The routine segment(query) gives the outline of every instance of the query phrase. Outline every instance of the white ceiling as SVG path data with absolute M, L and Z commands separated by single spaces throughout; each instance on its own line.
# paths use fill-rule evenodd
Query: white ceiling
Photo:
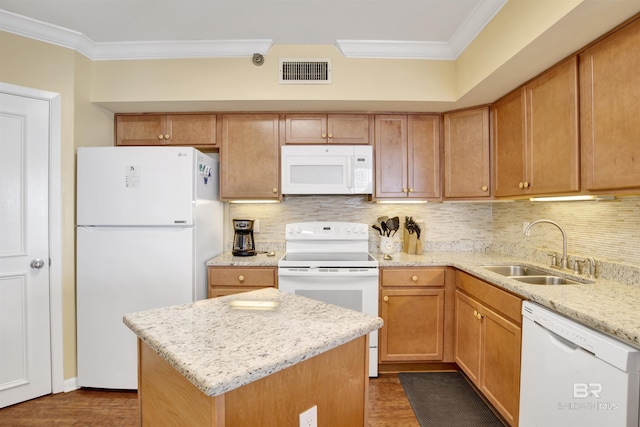
M 93 59 L 111 59 L 136 57 L 141 50 L 155 50 L 156 57 L 181 57 L 181 51 L 191 50 L 191 56 L 224 56 L 247 55 L 255 52 L 266 53 L 272 44 L 310 44 L 337 45 L 347 57 L 382 57 L 440 59 L 455 59 L 508 0 L 0 0 L 0 29 L 78 49 Z

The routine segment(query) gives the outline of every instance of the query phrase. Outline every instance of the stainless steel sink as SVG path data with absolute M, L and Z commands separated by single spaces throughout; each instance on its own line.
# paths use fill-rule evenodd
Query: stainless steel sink
M 525 283 L 539 285 L 576 285 L 581 283 L 573 280 L 562 277 L 547 275 L 537 275 L 533 276 L 515 276 L 509 277 L 515 280 Z
M 544 271 L 538 270 L 530 267 L 519 265 L 496 265 L 494 266 L 483 266 L 483 268 L 501 275 L 506 276 L 537 276 L 548 275 Z
M 492 266 L 482 266 L 482 268 L 524 283 L 539 285 L 569 285 L 580 284 L 580 282 L 550 274 L 541 270 L 521 265 L 494 265 Z

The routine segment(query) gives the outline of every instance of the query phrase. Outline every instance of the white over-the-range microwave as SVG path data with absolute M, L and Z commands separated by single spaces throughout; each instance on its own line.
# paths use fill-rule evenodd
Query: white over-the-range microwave
M 314 194 L 318 195 L 327 194 L 372 194 L 373 184 L 373 150 L 371 145 L 293 145 L 281 147 L 281 180 L 282 194 L 293 195 Z

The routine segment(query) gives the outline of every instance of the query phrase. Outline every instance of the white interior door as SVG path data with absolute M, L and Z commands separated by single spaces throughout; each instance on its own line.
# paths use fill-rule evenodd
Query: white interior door
M 48 210 L 49 103 L 45 100 L 0 93 L 0 408 L 52 392 L 50 325 Z

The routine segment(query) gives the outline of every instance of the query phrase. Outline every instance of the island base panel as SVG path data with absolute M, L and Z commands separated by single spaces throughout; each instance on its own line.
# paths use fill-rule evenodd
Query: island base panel
M 368 383 L 368 340 L 366 335 L 333 349 L 219 396 L 209 397 L 198 389 L 144 343 L 140 343 L 140 375 L 139 394 L 141 413 L 141 426 L 172 426 L 245 427 L 249 425 L 259 425 L 265 427 L 299 427 L 299 414 L 316 405 L 318 411 L 318 427 L 365 426 L 367 421 Z

